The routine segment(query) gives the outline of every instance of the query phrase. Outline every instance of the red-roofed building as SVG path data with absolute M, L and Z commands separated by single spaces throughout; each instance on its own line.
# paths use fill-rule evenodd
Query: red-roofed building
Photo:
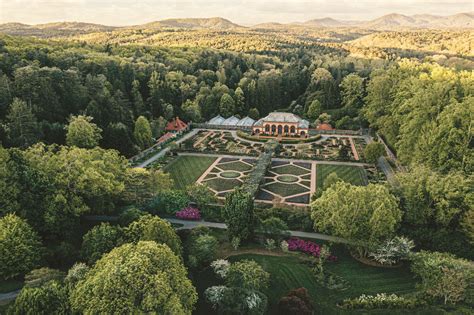
M 189 126 L 178 117 L 174 117 L 170 122 L 169 121 L 165 128 L 165 131 L 170 132 L 177 133 L 187 129 L 188 127 Z
M 330 124 L 326 123 L 321 123 L 317 125 L 316 130 L 334 130 L 334 129 Z
M 157 140 L 157 144 L 161 144 L 167 141 L 172 138 L 176 137 L 176 135 L 170 132 L 168 132 L 166 133 Z

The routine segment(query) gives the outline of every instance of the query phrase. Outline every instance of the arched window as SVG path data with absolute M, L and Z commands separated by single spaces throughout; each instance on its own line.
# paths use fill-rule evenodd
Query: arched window
M 281 125 L 279 125 L 278 128 L 278 134 L 282 134 L 282 131 L 283 129 Z
M 260 132 L 260 129 L 256 129 L 255 132 L 257 134 L 261 133 Z
M 275 133 L 276 131 L 276 125 L 272 125 L 271 128 L 272 133 Z
M 284 128 L 284 133 L 288 133 L 289 132 L 289 128 L 288 125 L 285 125 Z
M 268 133 L 270 132 L 270 125 L 265 125 L 265 132 Z
M 295 126 L 291 126 L 290 129 L 290 131 L 293 135 L 295 132 Z
M 305 131 L 301 131 L 300 134 L 301 136 L 305 136 Z

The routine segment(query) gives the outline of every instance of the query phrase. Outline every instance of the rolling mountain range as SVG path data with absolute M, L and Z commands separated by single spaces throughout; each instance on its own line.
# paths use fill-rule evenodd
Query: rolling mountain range
M 171 19 L 162 20 L 135 26 L 132 28 L 143 29 L 172 28 L 197 29 L 228 30 L 226 29 L 241 28 L 242 26 L 236 24 L 226 19 L 218 17 L 214 17 L 212 18 L 193 18 Z
M 368 22 L 361 23 L 359 26 L 369 29 L 386 30 L 390 30 L 396 28 L 441 28 L 439 29 L 448 28 L 474 28 L 474 12 L 468 13 L 461 13 L 449 16 L 439 16 L 423 14 L 424 15 L 419 15 L 407 16 L 399 14 L 389 14 Z
M 99 32 L 107 32 L 120 29 L 187 29 L 229 30 L 242 28 L 253 29 L 282 29 L 295 27 L 302 28 L 335 28 L 354 27 L 371 30 L 392 30 L 421 28 L 438 29 L 469 29 L 474 28 L 474 12 L 470 12 L 447 16 L 438 16 L 425 14 L 409 16 L 394 13 L 386 15 L 376 19 L 368 21 L 351 21 L 337 20 L 329 17 L 317 19 L 313 19 L 302 23 L 292 23 L 288 24 L 276 23 L 264 23 L 249 27 L 241 26 L 221 17 L 205 18 L 182 18 L 161 20 L 139 25 L 120 27 L 102 25 L 98 24 L 77 22 L 62 22 L 32 25 L 17 23 L 10 23 L 0 24 L 0 33 L 16 35 L 44 37 L 67 36 Z
M 117 29 L 117 27 L 103 25 L 90 23 L 74 22 L 59 22 L 55 23 L 49 23 L 45 24 L 29 25 L 21 23 L 10 23 L 0 24 L 0 33 L 5 33 L 10 35 L 31 36 L 45 37 L 73 35 L 97 32 L 111 31 Z

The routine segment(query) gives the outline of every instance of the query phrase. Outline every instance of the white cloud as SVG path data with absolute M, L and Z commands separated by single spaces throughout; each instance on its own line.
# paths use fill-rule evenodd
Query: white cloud
M 33 24 L 55 21 L 83 21 L 114 25 L 128 25 L 142 23 L 165 18 L 178 17 L 201 17 L 222 16 L 238 23 L 249 24 L 272 21 L 285 22 L 299 21 L 328 16 L 341 19 L 370 19 L 389 13 L 416 14 L 423 13 L 445 15 L 474 10 L 474 1 L 470 0 L 327 0 L 181 0 L 0 0 L 0 23 L 14 21 Z

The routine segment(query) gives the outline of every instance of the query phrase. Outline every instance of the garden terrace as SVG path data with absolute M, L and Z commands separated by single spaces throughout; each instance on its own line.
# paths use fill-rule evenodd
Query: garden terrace
M 322 137 L 321 135 L 317 135 L 312 137 L 306 138 L 302 138 L 299 136 L 280 136 L 276 139 L 274 136 L 256 135 L 252 135 L 240 130 L 236 132 L 237 138 L 241 138 L 247 140 L 251 142 L 267 142 L 271 140 L 278 140 L 280 144 L 297 144 L 310 143 L 315 142 L 321 139 Z

